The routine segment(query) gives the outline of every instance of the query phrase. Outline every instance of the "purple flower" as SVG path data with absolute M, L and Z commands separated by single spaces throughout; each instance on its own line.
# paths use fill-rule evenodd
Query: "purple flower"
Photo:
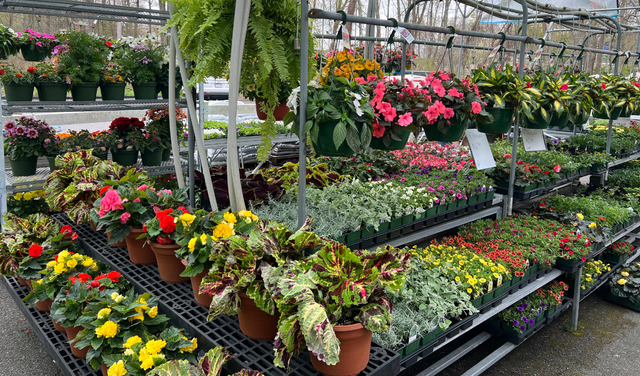
M 517 307 L 517 310 L 521 312 L 524 311 L 524 308 L 520 307 Z
M 542 308 L 546 307 L 546 304 L 544 302 L 541 302 L 541 307 L 544 307 Z
M 142 45 L 138 45 L 132 48 L 135 50 L 148 50 L 150 49 L 146 46 Z
M 512 324 L 516 327 L 518 327 L 520 324 L 518 320 L 514 320 Z
M 32 138 L 37 138 L 38 134 L 37 130 L 35 129 L 29 129 L 27 133 L 27 137 Z
M 521 319 L 522 321 L 527 322 L 528 320 L 524 315 Z
M 526 329 L 526 327 L 525 326 L 521 326 L 519 327 L 520 331 L 525 331 Z
M 70 78 L 68 75 L 65 80 L 67 84 L 69 84 L 70 86 L 71 82 Z
M 24 127 L 21 125 L 20 125 L 16 127 L 15 132 L 16 134 L 21 135 L 25 133 L 26 132 Z
M 140 60 L 143 64 L 147 64 L 153 61 L 154 60 L 149 59 L 145 56 Z
M 528 321 L 529 325 L 534 325 L 535 323 L 536 322 L 532 319 L 531 319 Z

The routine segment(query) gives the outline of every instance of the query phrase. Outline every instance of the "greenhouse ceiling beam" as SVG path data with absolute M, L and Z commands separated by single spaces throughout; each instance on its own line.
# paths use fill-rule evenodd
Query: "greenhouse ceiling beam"
M 68 0 L 0 0 L 0 12 L 44 15 L 62 17 L 80 18 L 148 24 L 164 25 L 169 18 L 169 12 L 165 11 L 132 7 L 118 6 L 96 3 L 90 3 Z

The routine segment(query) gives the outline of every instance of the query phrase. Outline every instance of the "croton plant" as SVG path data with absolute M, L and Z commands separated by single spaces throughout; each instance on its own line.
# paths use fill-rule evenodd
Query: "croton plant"
M 392 302 L 386 293 L 390 291 L 398 292 L 404 283 L 411 264 L 410 254 L 396 250 L 391 247 L 379 248 L 375 251 L 351 250 L 342 244 L 334 241 L 327 241 L 319 252 L 307 260 L 284 263 L 278 267 L 262 263 L 261 270 L 268 295 L 274 299 L 280 314 L 278 333 L 274 343 L 275 355 L 274 364 L 289 369 L 289 364 L 292 354 L 299 354 L 305 347 L 320 360 L 330 365 L 339 363 L 340 343 L 334 331 L 334 326 L 362 323 L 365 328 L 374 332 L 388 330 L 391 319 Z

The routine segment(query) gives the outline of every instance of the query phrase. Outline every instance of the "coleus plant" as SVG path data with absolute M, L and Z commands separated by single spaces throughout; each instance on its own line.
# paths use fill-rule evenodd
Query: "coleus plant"
M 265 286 L 264 266 L 277 267 L 293 261 L 303 259 L 305 252 L 319 248 L 325 242 L 314 233 L 310 231 L 311 221 L 309 217 L 300 229 L 293 232 L 283 225 L 276 222 L 261 220 L 257 222 L 248 235 L 236 235 L 211 243 L 210 259 L 213 263 L 208 275 L 202 280 L 200 293 L 209 294 L 213 297 L 208 317 L 209 321 L 221 314 L 234 315 L 241 311 L 241 305 L 240 292 L 244 292 L 255 301 L 257 307 L 271 315 L 276 313 L 276 304 L 274 298 Z
M 398 292 L 404 283 L 411 261 L 410 254 L 395 250 L 391 247 L 379 248 L 375 251 L 353 251 L 338 242 L 328 241 L 318 253 L 306 260 L 288 262 L 276 267 L 263 263 L 261 269 L 268 293 L 274 298 L 280 314 L 278 334 L 274 343 L 275 355 L 274 364 L 288 369 L 291 356 L 307 348 L 313 356 L 331 366 L 339 363 L 340 343 L 333 329 L 335 325 L 346 325 L 361 322 L 365 328 L 374 332 L 388 330 L 391 317 L 392 303 L 386 292 Z
M 222 371 L 222 366 L 229 360 L 233 358 L 233 354 L 221 346 L 217 346 L 204 354 L 200 359 L 196 365 L 186 360 L 177 360 L 169 361 L 154 368 L 148 375 L 151 376 L 174 376 L 178 375 L 201 376 L 219 376 Z M 231 375 L 232 376 L 261 376 L 262 372 L 244 369 Z

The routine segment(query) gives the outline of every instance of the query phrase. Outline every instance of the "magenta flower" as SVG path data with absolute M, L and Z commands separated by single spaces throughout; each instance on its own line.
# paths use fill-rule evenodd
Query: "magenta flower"
M 407 112 L 399 117 L 398 122 L 399 125 L 405 127 L 409 125 L 413 122 L 413 118 L 411 117 L 411 113 Z
M 114 210 L 119 210 L 123 209 L 122 202 L 121 198 L 115 190 L 111 189 L 112 190 L 107 191 L 105 195 L 102 199 L 100 203 L 100 209 L 98 213 L 100 217 L 104 216 L 108 212 Z

